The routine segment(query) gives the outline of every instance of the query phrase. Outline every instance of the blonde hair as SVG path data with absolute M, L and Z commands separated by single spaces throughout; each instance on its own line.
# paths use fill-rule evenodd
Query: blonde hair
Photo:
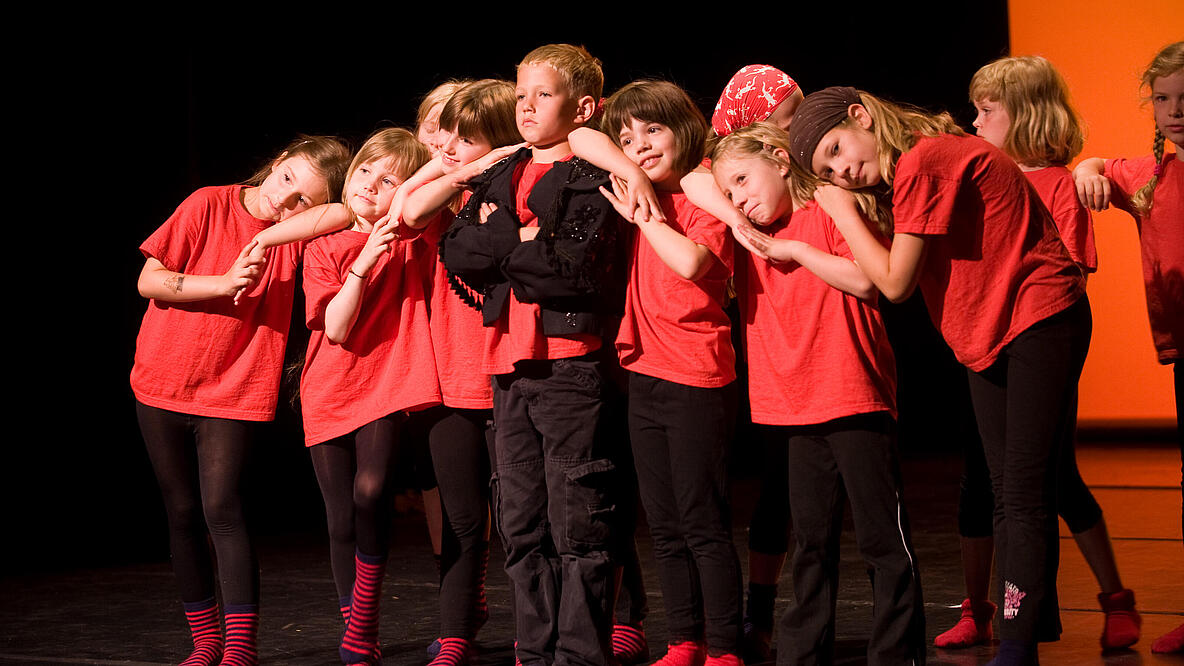
M 966 135 L 948 113 L 932 114 L 917 107 L 889 102 L 878 98 L 860 89 L 858 93 L 873 122 L 871 132 L 875 138 L 881 177 L 889 190 L 894 180 L 896 164 L 902 154 L 911 149 L 920 137 L 932 137 L 944 134 Z M 839 125 L 855 126 L 855 120 L 849 117 Z
M 344 204 L 349 212 L 351 219 L 356 219 L 356 215 L 350 206 L 348 197 L 344 197 L 344 189 L 348 188 L 350 179 L 360 165 L 381 160 L 390 159 L 394 161 L 394 171 L 400 181 L 404 181 L 430 160 L 430 153 L 426 146 L 420 143 L 410 131 L 402 128 L 388 128 L 377 131 L 369 137 L 354 157 L 348 168 L 348 176 L 342 186 Z
M 494 79 L 482 79 L 465 85 L 453 93 L 446 102 L 440 116 L 440 128 L 455 129 L 463 136 L 478 136 L 485 139 L 495 148 L 522 142 L 515 120 L 515 103 L 514 84 L 504 80 Z
M 417 116 L 415 132 L 417 134 L 433 108 L 439 104 L 444 104 L 458 90 L 469 83 L 469 80 L 450 80 L 440 84 L 427 93 L 421 101 L 417 110 Z
M 565 44 L 548 44 L 537 48 L 528 53 L 518 65 L 517 69 L 529 65 L 544 64 L 554 69 L 560 76 L 569 94 L 576 99 L 587 95 L 599 101 L 603 91 L 604 80 L 601 61 L 590 54 L 584 47 Z
M 290 158 L 299 157 L 306 159 L 315 172 L 325 179 L 328 193 L 328 204 L 339 201 L 348 170 L 350 152 L 347 146 L 337 137 L 312 135 L 299 135 L 277 155 L 248 179 L 245 184 L 255 186 L 262 184 L 275 165 Z
M 1141 87 L 1152 88 L 1155 80 L 1160 77 L 1172 75 L 1184 69 L 1184 41 L 1170 44 L 1157 53 L 1142 75 Z M 1158 174 L 1153 174 L 1150 180 L 1135 192 L 1130 199 L 1132 207 L 1141 215 L 1148 215 L 1153 205 L 1154 190 L 1159 180 Z M 1165 146 L 1165 137 L 1157 124 L 1153 145 L 1153 153 L 1157 172 L 1162 162 Z
M 1082 151 L 1084 138 L 1079 117 L 1071 105 L 1068 87 L 1063 78 L 1048 60 L 1039 56 L 1019 56 L 999 59 L 979 69 L 972 79 L 969 92 L 971 103 L 986 100 L 998 102 L 1003 105 L 1011 121 L 1001 148 L 1019 163 L 1028 166 L 1066 165 Z
M 628 84 L 609 97 L 605 104 L 600 128 L 620 146 L 620 130 L 634 119 L 649 123 L 658 123 L 670 129 L 674 137 L 678 154 L 674 165 L 681 177 L 699 165 L 705 154 L 705 141 L 708 134 L 707 122 L 701 111 L 682 88 L 670 82 L 651 80 L 641 80 Z
M 789 157 L 790 149 L 788 133 L 769 122 L 760 121 L 735 130 L 717 141 L 711 155 L 713 165 L 735 159 L 762 159 L 777 168 L 783 167 L 787 168 L 785 180 L 788 191 L 794 202 L 801 203 L 811 200 L 820 180 L 802 169 Z M 852 191 L 858 207 L 863 215 L 876 223 L 880 232 L 888 236 L 892 234 L 890 214 L 882 209 L 882 204 L 872 191 Z M 784 157 L 775 153 L 776 148 L 786 152 Z

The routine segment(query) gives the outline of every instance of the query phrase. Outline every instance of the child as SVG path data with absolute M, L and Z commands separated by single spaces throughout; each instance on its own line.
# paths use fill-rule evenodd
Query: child
M 736 273 L 749 370 L 752 421 L 763 424 L 770 445 L 788 448 L 789 504 L 797 544 L 792 565 L 795 601 L 781 622 L 778 656 L 780 663 L 826 663 L 832 660 L 839 553 L 845 496 L 850 499 L 859 549 L 873 575 L 873 629 L 868 648 L 868 663 L 908 663 L 925 658 L 924 619 L 920 583 L 904 507 L 895 436 L 895 365 L 871 282 L 859 269 L 833 223 L 815 202 L 804 203 L 800 184 L 792 177 L 786 134 L 768 123 L 755 123 L 722 139 L 713 153 L 712 172 L 720 188 L 746 217 L 768 232 L 745 231 L 762 255 L 748 255 Z
M 452 206 L 459 207 L 463 183 L 511 151 L 493 149 L 522 141 L 515 124 L 514 83 L 487 78 L 463 86 L 447 100 L 440 115 L 439 159 L 416 174 L 415 181 L 425 178 L 421 173 L 438 169 L 438 176 L 410 194 L 401 211 L 404 226 L 414 229 L 428 225 L 422 245 L 431 255 L 423 258 L 430 271 L 430 328 L 443 405 L 429 412 L 429 444 L 447 524 L 443 542 L 440 588 L 440 637 L 431 666 L 454 666 L 472 658 L 476 633 L 489 616 L 483 588 L 488 555 L 489 501 L 487 490 L 490 473 L 486 440 L 492 405 L 492 391 L 488 375 L 481 368 L 484 339 L 480 314 L 466 305 L 450 287 L 438 253 L 438 238 L 453 220 Z
M 417 110 L 417 118 L 415 135 L 418 140 L 429 149 L 431 157 L 435 158 L 439 155 L 440 143 L 438 136 L 440 125 L 440 116 L 445 103 L 455 92 L 469 82 L 462 80 L 449 80 L 435 87 L 422 99 Z
M 1070 255 L 1084 273 L 1095 272 L 1097 264 L 1090 213 L 1078 200 L 1072 177 L 1065 165 L 1079 153 L 1084 140 L 1076 112 L 1069 104 L 1068 87 L 1052 65 L 1043 57 L 1003 57 L 977 71 L 970 85 L 970 97 L 978 111 L 974 124 L 979 136 L 1014 158 L 1049 210 Z M 1123 587 L 1100 507 L 1078 473 L 1073 441 L 1064 441 L 1058 453 L 1057 508 L 1100 584 L 1099 602 L 1106 616 L 1101 642 L 1103 649 L 1127 648 L 1138 640 L 1141 620 L 1134 608 L 1133 592 Z M 966 455 L 959 505 L 960 546 L 968 596 L 962 603 L 962 617 L 954 627 L 935 638 L 935 646 L 946 648 L 967 647 L 992 640 L 991 622 L 996 606 L 987 599 L 993 549 L 993 496 L 980 442 L 975 441 Z
M 301 399 L 306 442 L 326 505 L 332 566 L 346 628 L 339 652 L 344 663 L 357 663 L 370 659 L 377 651 L 379 604 L 389 542 L 390 481 L 400 427 L 408 412 L 439 403 L 440 397 L 434 368 L 421 362 L 432 353 L 426 303 L 419 265 L 412 256 L 411 241 L 397 241 L 391 221 L 381 225 L 398 185 L 430 158 L 427 150 L 408 130 L 393 128 L 378 131 L 366 141 L 351 163 L 340 210 L 351 218 L 351 228 L 309 242 L 304 264 L 307 322 L 311 332 L 301 383 Z
M 890 250 L 869 232 L 847 191 L 822 186 L 814 195 L 841 231 L 861 269 L 890 300 L 901 301 L 920 285 L 931 317 L 960 362 L 968 367 L 971 395 L 991 474 L 997 506 L 994 532 L 1004 607 L 997 664 L 1036 664 L 1038 633 L 1049 616 L 1055 618 L 1058 551 L 1055 503 L 1056 450 L 1074 435 L 1073 397 L 1088 347 L 1091 325 L 1082 272 L 1070 257 L 1039 197 L 1011 159 L 981 139 L 965 136 L 948 115 L 935 116 L 893 105 L 849 87 L 833 87 L 805 97 L 790 128 L 791 154 L 798 167 L 846 190 L 877 188 L 890 198 L 895 230 Z
M 1175 401 L 1179 425 L 1184 396 L 1184 372 L 1179 361 L 1184 338 L 1184 223 L 1184 158 L 1178 147 L 1184 144 L 1184 42 L 1177 42 L 1167 46 L 1158 53 L 1143 74 L 1142 84 L 1150 88 L 1156 126 L 1153 155 L 1135 159 L 1088 159 L 1076 166 L 1074 176 L 1081 202 L 1095 210 L 1103 210 L 1111 203 L 1134 215 L 1139 233 L 1148 308 L 1153 338 L 1160 363 L 1173 365 Z M 1152 643 L 1152 652 L 1184 652 L 1184 628 L 1183 624 Z M 1180 437 L 1182 464 L 1182 497 L 1184 493 L 1184 437 Z M 1176 153 L 1164 153 L 1165 138 L 1176 147 Z M 1184 527 L 1183 507 L 1181 522 Z
M 717 103 L 711 121 L 712 128 L 716 136 L 723 137 L 738 129 L 760 121 L 768 122 L 784 130 L 788 129 L 795 111 L 803 98 L 803 93 L 794 80 L 781 70 L 768 65 L 753 64 L 744 66 L 734 74 L 723 90 Z
M 525 664 L 551 663 L 604 664 L 609 658 L 611 560 L 608 556 L 612 503 L 607 496 L 613 467 L 601 449 L 596 433 L 600 417 L 602 378 L 599 356 L 605 320 L 620 293 L 619 218 L 597 188 L 608 183 L 603 172 L 582 161 L 569 159 L 568 133 L 591 120 L 604 83 L 599 63 L 582 48 L 560 44 L 536 48 L 517 66 L 516 121 L 521 136 L 531 144 L 472 181 L 473 195 L 441 240 L 441 253 L 451 281 L 470 305 L 481 308 L 486 335 L 483 369 L 493 376 L 496 473 L 500 496 L 497 516 L 507 555 L 506 568 L 514 587 L 519 659 Z
M 173 566 L 194 640 L 194 651 L 183 663 L 187 666 L 257 663 L 255 640 L 258 620 L 258 567 L 244 519 L 240 493 L 241 477 L 252 440 L 252 422 L 273 419 L 301 247 L 288 246 L 252 254 L 254 234 L 294 213 L 337 197 L 349 157 L 346 147 L 331 137 L 300 137 L 245 185 L 202 188 L 191 195 L 141 247 L 146 260 L 137 284 L 140 294 L 151 299 L 140 330 L 131 381 L 141 430 L 167 508 Z M 215 550 L 226 629 L 225 643 L 219 627 L 219 606 L 215 596 L 214 562 L 206 542 L 206 526 Z
M 732 539 L 725 464 L 735 418 L 735 371 L 729 321 L 724 309 L 733 248 L 725 225 L 688 203 L 678 181 L 702 160 L 707 123 L 686 93 L 670 82 L 637 81 L 614 93 L 607 101 L 602 126 L 658 190 L 666 222 L 638 216 L 631 217 L 639 232 L 633 238 L 624 316 L 615 342 L 621 365 L 628 373 L 629 432 L 642 500 L 650 526 L 668 620 L 669 652 L 656 663 L 667 666 L 739 664 L 741 573 Z M 603 191 L 621 214 L 630 216 L 624 180 L 613 178 L 613 192 Z

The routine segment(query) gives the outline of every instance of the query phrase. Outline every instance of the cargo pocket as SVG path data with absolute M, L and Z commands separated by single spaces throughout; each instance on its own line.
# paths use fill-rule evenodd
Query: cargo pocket
M 565 508 L 566 512 L 566 538 L 574 551 L 604 550 L 608 547 L 616 505 L 611 502 L 609 490 L 615 479 L 613 463 L 607 459 L 598 459 L 570 467 L 565 470 L 566 482 Z

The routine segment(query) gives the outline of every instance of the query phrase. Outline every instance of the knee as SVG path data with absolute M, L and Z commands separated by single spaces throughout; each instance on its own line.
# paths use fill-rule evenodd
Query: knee
M 203 510 L 206 523 L 211 535 L 220 535 L 234 532 L 242 528 L 244 524 L 241 502 L 241 498 L 236 494 L 222 494 L 203 498 Z
M 374 513 L 380 509 L 385 496 L 385 479 L 374 475 L 359 475 L 354 484 L 353 501 L 358 511 L 366 513 Z

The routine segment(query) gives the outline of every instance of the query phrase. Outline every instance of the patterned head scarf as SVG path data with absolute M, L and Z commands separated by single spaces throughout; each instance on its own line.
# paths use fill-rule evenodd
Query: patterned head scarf
M 718 136 L 725 136 L 735 130 L 753 123 L 767 119 L 774 109 L 798 89 L 796 82 L 782 71 L 772 66 L 755 64 L 743 67 L 731 78 L 718 100 L 711 122 L 713 129 Z

